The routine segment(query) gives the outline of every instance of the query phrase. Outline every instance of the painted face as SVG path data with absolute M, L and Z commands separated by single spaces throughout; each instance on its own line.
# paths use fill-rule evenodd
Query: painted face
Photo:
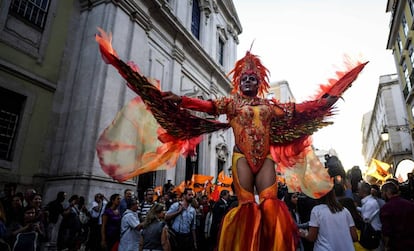
M 244 95 L 249 96 L 256 96 L 258 92 L 259 84 L 259 82 L 256 75 L 254 74 L 244 74 L 241 79 L 240 88 L 241 91 Z

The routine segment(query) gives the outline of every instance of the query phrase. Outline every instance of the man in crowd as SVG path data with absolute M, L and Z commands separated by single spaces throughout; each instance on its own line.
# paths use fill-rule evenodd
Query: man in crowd
M 384 243 L 385 250 L 414 250 L 414 203 L 413 203 L 401 197 L 400 198 L 398 186 L 391 182 L 386 182 L 381 188 L 381 192 L 383 197 L 386 201 L 385 205 L 381 208 L 380 217 L 382 224 L 383 243 Z
M 145 191 L 144 196 L 144 203 L 143 201 L 140 205 L 139 212 L 140 222 L 144 222 L 145 219 L 148 212 L 152 207 L 154 204 L 154 190 L 153 188 L 149 188 Z
M 120 203 L 119 210 L 120 210 L 120 214 L 123 215 L 124 211 L 125 212 L 127 208 L 127 201 L 132 199 L 132 198 L 134 194 L 132 190 L 127 188 L 127 189 L 124 190 L 124 196 Z
M 210 233 L 211 239 L 214 246 L 217 244 L 219 230 L 221 222 L 223 218 L 227 212 L 229 207 L 230 194 L 228 190 L 222 190 L 220 193 L 220 198 L 215 204 L 214 203 L 212 220 Z
M 165 216 L 166 222 L 171 221 L 171 227 L 175 234 L 176 241 L 172 244 L 172 251 L 191 250 L 197 249 L 196 228 L 196 212 L 195 208 L 191 206 L 192 202 L 194 198 L 194 191 L 190 188 L 185 188 L 182 196 L 182 200 L 171 205 Z

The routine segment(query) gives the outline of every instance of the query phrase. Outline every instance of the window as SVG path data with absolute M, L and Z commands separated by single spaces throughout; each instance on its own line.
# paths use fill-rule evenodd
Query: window
M 409 29 L 407 21 L 405 16 L 403 13 L 402 20 L 402 24 L 405 37 L 409 36 L 408 35 Z
M 414 48 L 411 42 L 412 41 L 408 41 L 409 45 L 410 43 L 409 48 L 409 54 L 411 65 L 414 65 Z
M 411 109 L 411 116 L 414 117 L 414 106 L 412 106 Z
M 37 27 L 43 30 L 45 23 L 48 9 L 49 5 L 49 0 L 12 0 L 10 7 L 10 13 L 17 17 L 19 17 L 27 21 Z
M 200 21 L 201 15 L 198 0 L 193 0 L 192 14 L 191 31 L 194 36 L 198 39 L 200 38 Z
M 10 161 L 13 159 L 13 152 L 17 136 L 17 132 L 18 128 L 21 118 L 21 113 L 23 109 L 26 97 L 6 89 L 0 87 L 0 159 Z
M 217 52 L 217 57 L 218 61 L 220 64 L 220 65 L 224 66 L 224 51 L 225 41 L 224 43 L 223 39 L 219 38 Z
M 399 50 L 400 55 L 404 54 L 403 53 L 403 47 L 401 39 L 399 35 L 397 37 L 397 43 Z
M 408 89 L 408 91 L 410 91 L 412 87 L 409 74 L 407 64 L 406 65 L 405 60 L 402 66 L 404 73 L 406 84 L 406 85 Z

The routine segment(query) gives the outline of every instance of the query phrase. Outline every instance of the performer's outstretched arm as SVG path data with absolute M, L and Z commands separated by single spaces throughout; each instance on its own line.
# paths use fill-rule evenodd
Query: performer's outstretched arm
M 184 96 L 179 96 L 171 92 L 162 92 L 163 99 L 166 100 L 170 100 L 180 106 L 180 107 L 198 111 L 205 112 L 211 114 L 215 113 L 215 109 L 214 104 L 211 100 L 203 100 L 196 98 L 191 98 Z

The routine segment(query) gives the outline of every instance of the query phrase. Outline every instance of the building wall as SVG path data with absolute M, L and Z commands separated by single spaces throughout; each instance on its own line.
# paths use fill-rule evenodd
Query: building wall
M 413 69 L 414 61 L 414 45 L 413 41 L 414 35 L 414 0 L 388 0 L 387 2 L 386 11 L 391 14 L 390 29 L 387 45 L 387 49 L 392 50 L 399 78 L 405 101 L 405 108 L 407 112 L 409 124 L 411 129 L 413 128 L 414 100 L 414 94 L 413 90 L 414 80 L 414 73 Z
M 4 90 L 11 91 L 20 95 L 25 98 L 19 117 L 11 159 L 0 159 L 0 183 L 13 182 L 18 183 L 22 189 L 27 186 L 36 186 L 40 188 L 40 185 L 35 185 L 37 178 L 46 173 L 48 168 L 44 164 L 46 139 L 48 135 L 48 127 L 51 117 L 53 99 L 60 72 L 61 59 L 64 53 L 65 41 L 67 37 L 67 22 L 70 17 L 67 13 L 72 9 L 73 1 L 51 1 L 46 21 L 42 29 L 35 27 L 9 13 L 10 0 L 0 1 L 0 87 Z M 0 105 L 4 108 L 5 103 L 0 101 Z
M 412 149 L 409 128 L 407 124 L 407 114 L 404 108 L 405 104 L 397 74 L 386 75 L 380 76 L 378 89 L 374 106 L 372 111 L 364 115 L 362 128 L 363 136 L 363 154 L 367 167 L 373 158 L 393 165 L 394 171 L 399 162 L 405 159 L 412 159 Z M 381 133 L 386 130 L 389 132 L 389 140 L 384 142 L 381 138 Z
M 0 87 L 17 92 L 27 97 L 18 133 L 14 161 L 0 161 L 1 183 L 12 181 L 23 187 L 34 187 L 43 192 L 45 201 L 54 198 L 58 191 L 65 191 L 69 194 L 79 194 L 91 199 L 96 192 L 103 192 L 108 196 L 113 193 L 122 193 L 123 189 L 137 187 L 138 178 L 122 183 L 115 182 L 102 171 L 97 158 L 95 148 L 96 141 L 101 133 L 111 122 L 116 114 L 135 94 L 126 87 L 125 82 L 114 69 L 103 62 L 94 38 L 98 26 L 113 34 L 113 45 L 121 59 L 134 61 L 145 75 L 160 79 L 162 90 L 170 90 L 178 94 L 209 99 L 228 95 L 231 89 L 230 81 L 226 75 L 234 65 L 241 26 L 232 1 L 161 0 L 145 1 L 133 0 L 115 1 L 95 0 L 51 1 L 46 24 L 42 30 L 32 28 L 8 13 L 11 0 L 0 1 Z M 217 169 L 216 145 L 227 145 L 230 155 L 234 141 L 231 131 L 207 134 L 200 146 L 197 163 L 200 174 L 216 175 Z M 156 172 L 153 185 L 162 185 L 168 177 L 177 183 L 184 178 L 186 160 L 180 159 L 174 170 Z M 200 8 L 200 37 L 196 38 L 191 32 L 192 8 L 196 2 Z M 219 37 L 224 43 L 223 64 L 218 62 Z M 229 159 L 225 164 L 226 169 L 231 164 Z M 22 32 L 16 33 L 16 26 Z

